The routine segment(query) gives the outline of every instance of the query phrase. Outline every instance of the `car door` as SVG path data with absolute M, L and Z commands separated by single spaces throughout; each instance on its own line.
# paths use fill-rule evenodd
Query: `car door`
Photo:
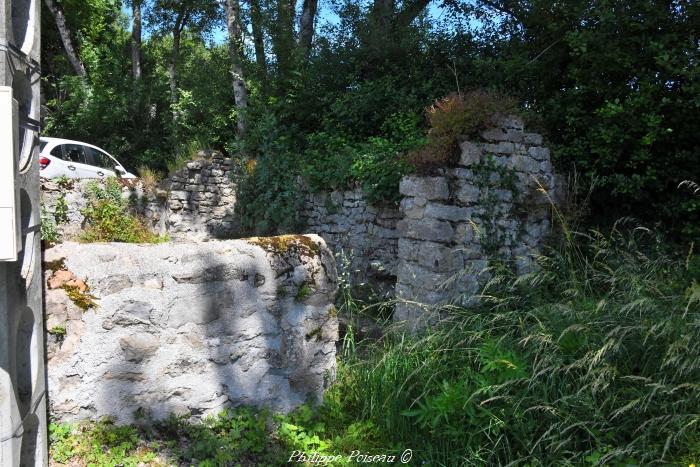
M 65 143 L 60 145 L 65 165 L 68 170 L 66 176 L 73 178 L 96 178 L 97 176 L 87 163 L 86 155 L 83 146 L 79 144 Z
M 116 175 L 114 169 L 115 164 L 107 154 L 93 147 L 85 146 L 84 148 L 86 153 L 87 161 L 95 175 L 95 178 L 100 178 L 113 177 Z

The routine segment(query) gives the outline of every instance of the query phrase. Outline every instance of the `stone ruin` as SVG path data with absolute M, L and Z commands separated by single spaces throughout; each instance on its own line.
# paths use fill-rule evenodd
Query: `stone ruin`
M 497 262 L 520 274 L 530 271 L 551 228 L 551 206 L 555 197 L 555 178 L 549 152 L 539 134 L 526 132 L 521 118 L 502 118 L 496 127 L 481 132 L 479 140 L 462 142 L 460 158 L 455 167 L 437 169 L 429 176 L 410 175 L 403 178 L 400 185 L 402 200 L 399 206 L 371 206 L 367 204 L 360 188 L 307 195 L 303 216 L 306 220 L 308 231 L 322 236 L 335 253 L 343 252 L 351 259 L 348 264 L 339 254 L 337 267 L 357 283 L 368 283 L 398 300 L 394 320 L 408 322 L 412 328 L 423 326 L 437 318 L 434 310 L 454 305 L 467 306 L 476 303 L 475 295 L 489 277 L 487 268 Z
M 234 221 L 235 187 L 231 179 L 231 161 L 220 153 L 215 151 L 200 151 L 196 159 L 186 163 L 184 167 L 170 175 L 154 193 L 150 194 L 149 199 L 145 206 L 144 213 L 159 233 L 163 234 L 167 233 L 173 240 L 201 240 L 211 238 L 232 238 L 235 234 L 236 225 Z
M 403 197 L 400 207 L 402 218 L 398 225 L 399 230 L 395 320 L 408 322 L 413 327 L 420 327 L 437 318 L 436 310 L 449 305 L 470 306 L 477 302 L 476 295 L 490 276 L 488 268 L 498 263 L 519 275 L 532 271 L 535 265 L 534 258 L 539 254 L 551 227 L 551 206 L 555 179 L 548 149 L 542 146 L 542 136 L 525 132 L 520 118 L 504 118 L 499 127 L 482 132 L 483 142 L 462 141 L 461 155 L 456 167 L 439 169 L 434 176 L 407 176 L 401 181 L 400 190 Z
M 520 274 L 530 272 L 551 228 L 551 195 L 556 185 L 549 153 L 538 134 L 526 132 L 522 120 L 507 117 L 495 128 L 482 132 L 479 141 L 462 141 L 459 162 L 451 168 L 437 168 L 428 176 L 404 176 L 399 187 L 403 198 L 399 206 L 370 206 L 359 188 L 307 195 L 302 215 L 313 235 L 215 241 L 215 232 L 235 231 L 233 187 L 228 177 L 230 163 L 215 156 L 193 161 L 166 183 L 170 190 L 157 194 L 160 210 L 148 216 L 179 242 L 157 245 L 89 244 L 65 243 L 46 251 L 48 366 L 51 413 L 62 421 L 111 415 L 119 422 L 132 422 L 137 410 L 159 419 L 172 412 L 199 415 L 215 412 L 228 405 L 257 405 L 287 412 L 307 400 L 319 400 L 334 375 L 338 324 L 333 306 L 340 266 L 352 281 L 372 283 L 397 300 L 394 318 L 414 330 L 433 323 L 449 306 L 469 306 L 478 302 L 478 291 L 489 278 L 489 267 L 498 264 Z M 140 195 L 146 214 L 153 206 L 153 195 Z M 134 187 L 125 187 L 127 197 Z

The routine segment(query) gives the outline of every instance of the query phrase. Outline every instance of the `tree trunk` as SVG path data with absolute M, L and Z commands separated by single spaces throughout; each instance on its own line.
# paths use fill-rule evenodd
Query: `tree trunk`
M 431 0 L 414 0 L 409 2 L 404 2 L 403 8 L 396 18 L 394 25 L 396 29 L 408 27 L 412 22 L 427 6 Z
M 183 7 L 178 14 L 173 30 L 173 46 L 170 61 L 168 65 L 168 71 L 173 119 L 173 123 L 177 123 L 178 117 L 178 112 L 176 108 L 178 101 L 177 78 L 177 62 L 179 57 L 179 53 L 181 34 L 184 29 L 186 21 L 186 13 Z
M 277 16 L 271 27 L 271 34 L 273 50 L 276 59 L 278 74 L 283 80 L 289 77 L 289 73 L 293 67 L 295 46 L 294 33 L 294 20 L 295 12 L 294 8 L 295 2 L 292 0 L 277 0 Z
M 254 46 L 255 50 L 256 62 L 261 71 L 263 82 L 265 82 L 267 77 L 267 63 L 265 54 L 263 30 L 263 19 L 260 7 L 260 0 L 250 0 L 251 16 L 252 29 Z
M 307 59 L 310 53 L 314 31 L 314 26 L 317 9 L 317 0 L 304 0 L 300 22 L 299 43 L 299 47 L 301 54 L 304 59 Z
M 141 0 L 132 0 L 132 18 L 133 16 L 132 25 L 132 71 L 135 88 L 141 78 L 142 71 L 141 68 L 141 45 L 142 41 L 141 34 Z
M 246 129 L 245 110 L 247 106 L 247 101 L 248 97 L 244 79 L 243 63 L 244 57 L 243 38 L 240 14 L 240 5 L 238 0 L 226 0 L 226 12 L 227 26 L 229 37 L 229 50 L 231 65 L 232 82 L 234 95 L 234 103 L 237 109 L 237 122 L 236 135 L 239 140 L 245 135 Z
M 72 43 L 70 31 L 67 25 L 64 12 L 60 5 L 54 2 L 54 0 L 45 0 L 45 4 L 51 12 L 53 16 L 58 29 L 66 53 L 70 62 L 78 76 L 85 77 L 86 73 L 85 67 Z

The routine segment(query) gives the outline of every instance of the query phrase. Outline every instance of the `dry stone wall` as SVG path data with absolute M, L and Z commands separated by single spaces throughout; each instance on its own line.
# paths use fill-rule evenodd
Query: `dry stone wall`
M 234 220 L 235 189 L 230 176 L 231 161 L 218 152 L 201 152 L 196 159 L 187 163 L 183 169 L 177 171 L 165 180 L 157 194 L 146 207 L 145 215 L 161 234 L 167 233 L 174 240 L 183 239 L 232 238 L 236 227 Z
M 321 400 L 324 390 L 334 379 L 338 324 L 333 304 L 338 284 L 333 256 L 319 236 L 309 235 L 157 245 L 64 243 L 45 251 L 46 317 L 50 413 L 58 420 L 69 421 L 110 416 L 119 423 L 131 423 L 138 414 L 161 419 L 172 413 L 198 415 L 216 412 L 229 405 L 265 406 L 278 411 L 288 411 L 309 400 Z
M 468 306 L 475 303 L 475 296 L 489 276 L 487 267 L 497 262 L 520 274 L 531 271 L 551 224 L 549 192 L 553 191 L 554 179 L 549 150 L 542 146 L 542 136 L 525 132 L 522 120 L 513 117 L 502 120 L 500 126 L 483 132 L 481 142 L 464 141 L 461 145 L 461 156 L 457 167 L 439 169 L 434 176 L 406 176 L 400 183 L 402 219 L 399 223 L 398 260 L 396 293 L 398 301 L 394 320 L 410 322 L 413 327 L 422 327 L 437 317 L 434 311 L 442 305 L 454 304 Z
M 343 271 L 354 286 L 371 283 L 376 293 L 391 293 L 396 280 L 398 249 L 398 232 L 395 227 L 401 216 L 396 205 L 372 206 L 365 201 L 361 187 L 357 186 L 345 191 L 322 192 L 307 194 L 302 215 L 306 223 L 306 231 L 322 236 L 336 256 L 339 271 Z

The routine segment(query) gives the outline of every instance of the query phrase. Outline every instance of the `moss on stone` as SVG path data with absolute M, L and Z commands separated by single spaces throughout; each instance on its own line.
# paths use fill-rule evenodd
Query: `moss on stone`
M 306 334 L 305 339 L 308 341 L 314 338 L 319 341 L 323 339 L 323 332 L 321 327 L 318 327 Z
M 337 308 L 333 305 L 331 305 L 328 310 L 328 314 L 329 316 L 334 318 L 338 316 L 338 312 Z
M 302 302 L 311 295 L 313 291 L 312 290 L 311 286 L 306 282 L 304 282 L 299 288 L 295 296 L 295 301 L 298 302 Z
M 73 303 L 81 309 L 85 311 L 90 308 L 96 308 L 97 306 L 96 302 L 94 301 L 96 297 L 90 294 L 87 289 L 84 293 L 80 291 L 79 287 L 74 286 L 65 285 L 61 287 L 66 293 Z
M 269 252 L 276 254 L 283 254 L 287 252 L 296 250 L 302 253 L 305 253 L 310 256 L 317 256 L 320 252 L 320 246 L 311 239 L 303 235 L 283 235 L 271 237 L 253 237 L 245 239 L 248 243 L 259 246 Z

